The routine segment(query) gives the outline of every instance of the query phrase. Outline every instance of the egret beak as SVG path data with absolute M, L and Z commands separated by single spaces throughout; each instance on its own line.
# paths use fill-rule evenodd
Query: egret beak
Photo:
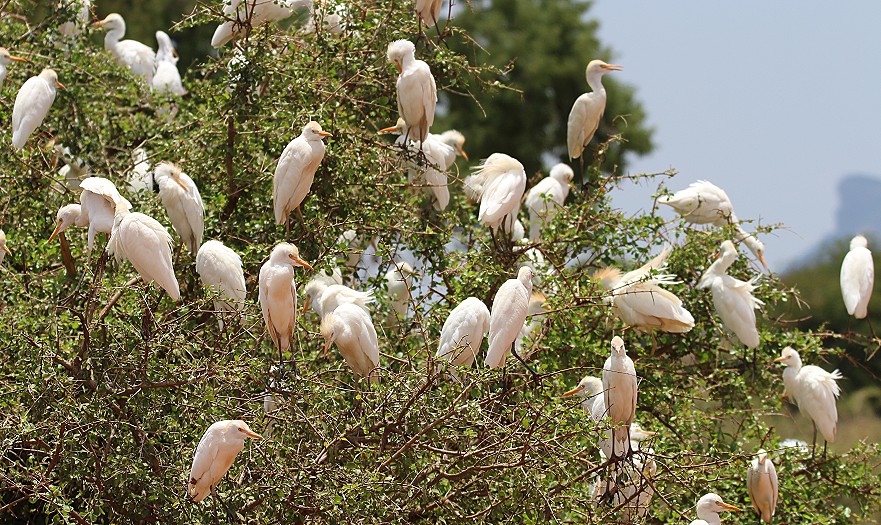
M 19 57 L 11 55 L 6 55 L 6 58 L 11 61 L 16 62 L 30 62 L 25 58 Z
M 765 270 L 769 270 L 768 264 L 767 263 L 764 257 L 763 253 L 759 253 L 761 254 L 758 254 L 758 257 Z
M 52 242 L 52 241 L 61 231 L 62 225 L 62 221 L 58 220 L 55 228 L 47 242 L 47 243 Z
M 331 339 L 328 339 L 325 344 L 324 348 L 324 352 L 325 354 L 328 353 L 331 346 L 333 342 Z
M 773 360 L 773 362 L 778 363 L 783 362 L 786 358 L 782 356 Z
M 658 432 L 656 432 L 644 430 L 641 429 L 640 432 L 641 433 L 649 437 L 652 437 L 658 435 Z
M 322 137 L 332 137 L 334 136 L 330 133 L 325 131 L 318 131 L 317 134 Z
M 739 512 L 742 510 L 737 507 L 724 502 L 720 502 L 719 505 L 720 506 L 724 509 L 730 511 L 734 511 Z
M 402 67 L 401 63 L 397 61 L 394 62 L 394 63 L 399 74 L 401 74 L 403 70 Z
M 9 248 L 6 244 L 3 244 L 2 247 L 3 251 L 7 254 L 11 256 L 12 254 L 11 250 Z
M 623 66 L 615 64 L 603 64 L 601 67 L 606 70 L 611 71 L 618 71 L 623 70 Z
M 308 311 L 310 304 L 311 306 L 311 296 L 307 295 L 301 312 L 301 315 L 306 315 L 304 314 Z
M 172 53 L 175 58 L 179 58 L 179 55 L 176 49 L 172 49 Z
M 173 178 L 178 185 L 186 192 L 187 192 L 188 194 L 189 190 L 176 173 L 174 176 L 173 174 Z
M 398 132 L 400 131 L 396 124 L 395 126 L 384 128 L 378 131 L 379 134 L 384 134 Z
M 264 439 L 261 435 L 254 432 L 248 429 L 243 429 L 242 432 L 247 436 L 256 439 Z
M 458 146 L 456 146 L 456 150 L 460 156 L 462 156 L 467 162 L 469 158 L 467 154 L 462 147 Z
M 106 23 L 106 20 L 101 20 L 93 23 L 90 27 L 93 28 L 103 27 Z
M 578 393 L 583 390 L 583 386 L 580 385 L 562 394 L 562 397 L 567 397 Z
M 62 83 L 56 79 L 56 85 L 58 88 L 65 89 L 66 91 L 66 86 Z
M 292 254 L 288 256 L 292 261 L 310 270 L 314 271 L 314 268 L 308 263 L 302 259 Z

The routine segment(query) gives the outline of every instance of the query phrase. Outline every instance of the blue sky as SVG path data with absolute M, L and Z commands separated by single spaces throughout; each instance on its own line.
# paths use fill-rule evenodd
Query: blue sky
M 600 40 L 613 50 L 613 60 L 626 68 L 614 77 L 636 87 L 655 130 L 656 150 L 649 156 L 631 159 L 629 173 L 656 172 L 674 167 L 680 174 L 666 183 L 675 191 L 698 179 L 706 179 L 727 190 L 739 217 L 767 224 L 783 223 L 787 228 L 764 238 L 767 259 L 773 271 L 782 271 L 833 230 L 839 179 L 853 172 L 881 175 L 881 2 L 749 1 L 730 2 L 626 0 L 597 0 L 588 13 L 600 22 Z M 614 196 L 616 205 L 626 210 L 649 209 L 655 186 L 628 185 Z

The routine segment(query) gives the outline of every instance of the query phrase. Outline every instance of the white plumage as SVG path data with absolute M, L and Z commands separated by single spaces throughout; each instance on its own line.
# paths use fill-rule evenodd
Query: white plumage
M 828 372 L 817 366 L 811 365 L 802 366 L 802 361 L 797 351 L 790 347 L 786 347 L 775 361 L 786 366 L 783 373 L 784 389 L 784 397 L 789 397 L 795 400 L 800 409 L 808 414 L 827 442 L 834 442 L 838 417 L 836 401 L 840 394 L 840 388 L 836 381 L 843 378 L 838 370 Z
M 423 189 L 432 199 L 433 208 L 442 212 L 448 205 L 450 198 L 446 171 L 449 166 L 448 159 L 456 157 L 456 150 L 439 139 L 439 136 L 429 133 L 425 141 L 412 140 L 408 138 L 408 128 L 403 118 L 399 118 L 395 126 L 383 129 L 379 133 L 395 133 L 399 135 L 395 143 L 400 149 L 408 152 L 408 183 L 413 184 L 424 184 Z M 418 158 L 420 150 L 424 155 L 424 159 Z
M 189 250 L 191 254 L 195 254 L 201 245 L 204 228 L 204 206 L 196 184 L 189 176 L 181 172 L 180 168 L 171 162 L 160 162 L 155 169 L 154 178 L 159 188 L 159 196 L 169 216 L 173 227 Z
M 246 294 L 246 287 L 241 258 L 237 253 L 217 240 L 208 240 L 200 247 L 196 256 L 196 269 L 206 287 L 210 287 L 221 293 L 227 299 L 223 300 L 215 299 L 214 304 L 215 311 L 242 311 Z
M 289 221 L 289 214 L 300 206 L 311 188 L 316 171 L 324 156 L 326 147 L 322 139 L 333 135 L 324 131 L 317 122 L 311 121 L 304 126 L 300 135 L 289 143 L 280 156 L 273 180 L 273 198 L 275 218 L 278 225 L 285 224 Z
M 867 307 L 872 294 L 874 278 L 874 267 L 872 254 L 867 247 L 867 239 L 861 235 L 857 235 L 850 241 L 850 250 L 843 260 L 840 273 L 840 285 L 844 302 L 848 313 L 858 319 L 866 318 L 867 314 Z
M 406 262 L 397 263 L 393 262 L 391 267 L 385 275 L 388 295 L 391 303 L 392 310 L 389 314 L 388 321 L 392 324 L 407 317 L 410 295 L 410 290 L 412 286 L 412 276 L 414 273 L 412 266 Z
M 155 35 L 157 40 L 158 48 L 156 55 L 156 67 L 152 82 L 152 87 L 156 93 L 171 93 L 177 95 L 185 95 L 187 91 L 183 88 L 180 74 L 177 68 L 178 57 L 173 44 L 169 36 L 164 31 L 157 31 Z
M 76 9 L 76 16 L 74 20 L 70 20 L 59 25 L 58 30 L 64 38 L 72 38 L 78 36 L 89 22 L 90 15 L 91 0 L 74 0 L 67 2 L 68 6 Z
M 313 1 L 309 0 L 232 0 L 224 4 L 223 14 L 227 20 L 217 27 L 212 38 L 211 44 L 215 49 L 223 46 L 234 38 L 240 35 L 245 27 L 256 28 L 262 24 L 291 17 L 294 9 L 311 7 Z
M 726 274 L 727 269 L 732 265 L 737 256 L 737 250 L 731 241 L 726 240 L 721 245 L 721 255 L 704 273 L 697 285 L 699 289 L 711 289 L 715 308 L 726 328 L 734 333 L 739 340 L 749 348 L 757 348 L 760 342 L 756 324 L 755 310 L 759 308 L 763 303 L 751 294 L 755 289 L 755 278 L 747 282 L 739 280 Z
M 152 167 L 148 159 L 147 152 L 142 148 L 137 148 L 132 151 L 132 157 L 133 167 L 127 178 L 127 185 L 130 192 L 134 192 L 143 191 L 152 192 L 154 187 L 154 182 L 153 175 L 151 171 Z
M 246 423 L 240 420 L 225 420 L 214 423 L 210 426 L 200 440 L 195 452 L 188 482 L 188 493 L 193 500 L 198 503 L 214 491 L 216 486 L 232 465 L 236 456 L 244 447 L 244 441 L 246 437 L 262 439 L 260 435 L 253 432 Z
M 567 142 L 569 155 L 571 159 L 579 158 L 584 148 L 594 136 L 605 109 L 606 103 L 606 92 L 602 82 L 602 77 L 609 72 L 624 69 L 619 65 L 606 63 L 600 60 L 593 60 L 586 66 L 586 79 L 593 92 L 583 94 L 577 98 L 569 114 L 567 125 Z
M 7 66 L 12 62 L 27 62 L 27 60 L 23 58 L 11 55 L 7 49 L 3 47 L 0 47 L 0 87 L 1 89 L 7 75 Z
M 453 365 L 459 365 L 472 366 L 485 334 L 489 331 L 490 321 L 490 312 L 484 303 L 475 297 L 468 297 L 451 311 L 443 325 L 436 356 L 437 358 L 447 360 Z
M 571 183 L 574 177 L 574 172 L 568 165 L 560 163 L 554 166 L 551 170 L 549 176 L 538 182 L 526 195 L 525 201 L 530 217 L 530 229 L 529 236 L 530 240 L 536 241 L 540 239 L 542 230 L 554 217 L 558 209 L 562 207 L 569 192 Z
M 433 27 L 440 19 L 443 0 L 415 0 L 415 11 L 424 25 L 428 28 Z
M 462 133 L 456 130 L 448 130 L 438 135 L 430 134 L 429 138 L 435 137 L 441 142 L 451 147 L 453 151 L 446 150 L 445 164 L 448 167 L 452 166 L 455 162 L 457 155 L 463 157 L 467 162 L 468 156 L 464 150 L 465 137 Z
M 494 153 L 484 160 L 465 181 L 465 190 L 470 197 L 480 200 L 478 219 L 486 225 L 491 227 L 494 233 L 504 221 L 503 229 L 508 232 L 513 231 L 513 223 L 516 216 L 525 190 L 526 182 L 525 170 L 522 164 L 514 158 L 502 153 Z
M 79 184 L 82 191 L 80 195 L 81 215 L 78 224 L 88 225 L 88 239 L 87 248 L 89 252 L 93 249 L 95 236 L 99 232 L 111 234 L 116 225 L 116 214 L 119 209 L 131 210 L 131 203 L 121 196 L 115 186 L 110 180 L 100 177 L 88 177 Z
M 484 363 L 490 368 L 500 368 L 504 366 L 507 357 L 524 324 L 528 311 L 528 306 L 532 288 L 533 271 L 528 267 L 519 268 L 517 279 L 508 279 L 498 290 L 493 300 L 490 318 L 490 325 L 488 339 L 488 350 Z
M 56 98 L 57 88 L 65 88 L 59 81 L 55 70 L 46 68 L 39 75 L 30 78 L 23 84 L 16 96 L 13 108 L 12 119 L 12 144 L 17 150 L 22 148 L 31 134 L 40 126 L 47 115 L 52 104 Z
M 115 255 L 117 260 L 128 259 L 145 283 L 154 282 L 166 291 L 173 301 L 180 301 L 179 285 L 173 270 L 171 254 L 172 238 L 165 228 L 158 221 L 144 214 L 129 212 L 129 207 L 117 205 L 113 228 L 107 247 L 109 253 Z
M 747 473 L 747 488 L 753 507 L 762 521 L 770 524 L 775 513 L 778 497 L 778 478 L 774 464 L 765 450 L 761 449 L 757 452 L 757 457 L 753 459 Z
M 389 44 L 387 51 L 388 60 L 397 66 L 399 74 L 396 84 L 398 109 L 400 115 L 405 121 L 407 125 L 407 137 L 419 141 L 424 141 L 434 120 L 437 97 L 435 80 L 427 63 L 415 58 L 415 47 L 412 42 L 405 40 L 398 40 Z
M 11 251 L 7 244 L 7 238 L 5 232 L 2 230 L 0 230 L 0 251 L 0 263 L 2 263 L 6 255 L 12 255 Z
M 725 503 L 719 496 L 714 493 L 707 493 L 698 500 L 696 507 L 697 520 L 692 521 L 690 525 L 721 525 L 721 519 L 718 513 L 726 511 L 740 511 L 740 509 L 732 505 Z
M 626 353 L 624 342 L 620 337 L 616 336 L 611 341 L 611 354 L 603 366 L 602 382 L 604 402 L 612 425 L 612 457 L 626 455 L 630 449 L 630 441 L 629 430 L 636 412 L 638 383 L 635 368 L 632 360 Z
M 279 243 L 273 249 L 267 262 L 262 265 L 259 274 L 259 301 L 268 333 L 279 351 L 283 353 L 291 349 L 291 341 L 296 322 L 297 308 L 297 301 L 296 284 L 294 278 L 294 268 L 298 266 L 305 267 L 312 270 L 311 266 L 299 256 L 299 252 L 296 246 L 286 243 Z
M 60 207 L 56 215 L 56 226 L 47 242 L 51 242 L 58 234 L 63 232 L 72 226 L 84 228 L 89 227 L 88 217 L 82 213 L 82 209 L 80 204 L 68 204 Z
M 156 55 L 152 48 L 140 42 L 131 39 L 121 40 L 124 36 L 126 31 L 126 25 L 122 16 L 117 13 L 111 13 L 102 20 L 94 23 L 92 27 L 102 27 L 109 32 L 105 35 L 104 46 L 105 50 L 110 51 L 117 63 L 127 68 L 136 76 L 142 77 L 146 82 L 147 86 L 152 86 L 156 60 Z
M 325 353 L 335 341 L 347 363 L 357 375 L 374 379 L 378 379 L 375 369 L 379 366 L 379 349 L 377 335 L 369 314 L 362 308 L 354 304 L 342 304 L 331 312 L 326 314 L 321 324 L 321 332 L 326 341 Z

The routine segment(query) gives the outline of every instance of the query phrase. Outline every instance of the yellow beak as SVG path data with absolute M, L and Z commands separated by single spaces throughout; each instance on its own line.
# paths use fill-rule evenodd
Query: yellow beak
M 458 147 L 457 145 L 456 149 L 460 156 L 461 156 L 467 161 L 469 160 L 468 156 L 462 147 Z
M 65 89 L 66 91 L 66 86 L 62 83 L 60 81 L 56 80 L 56 85 L 58 88 Z
M 50 242 L 61 232 L 62 222 L 61 220 L 58 220 L 55 228 L 47 242 Z
M 378 131 L 379 134 L 384 134 L 389 133 L 400 132 L 400 129 L 396 126 L 392 126 L 390 127 L 384 128 Z
M 307 295 L 302 309 L 301 315 L 304 315 L 308 310 L 311 304 L 311 296 Z
M 302 266 L 307 268 L 310 270 L 314 271 L 314 268 L 308 263 L 302 259 L 296 256 L 292 255 L 289 255 L 290 259 L 295 262 Z
M 10 55 L 8 55 L 5 57 L 9 60 L 16 62 L 28 62 L 28 60 L 24 58 Z
M 263 437 L 259 434 L 247 429 L 246 429 L 242 432 L 247 436 L 256 439 L 263 439 Z
M 773 360 L 773 362 L 778 363 L 779 363 L 785 360 L 786 358 L 782 356 Z
M 106 23 L 106 20 L 101 20 L 93 23 L 90 27 L 93 28 L 103 27 Z
M 324 353 L 328 353 L 330 348 L 332 344 L 332 340 L 328 339 L 325 344 L 324 349 Z
M 579 386 L 576 387 L 562 394 L 563 397 L 567 397 L 578 393 L 582 390 L 583 390 L 583 387 L 579 385 Z
M 334 136 L 330 133 L 325 131 L 321 131 L 317 132 L 319 136 L 324 137 L 332 137 Z
M 720 502 L 719 505 L 726 510 L 739 512 L 742 510 L 737 507 L 724 502 Z
M 763 254 L 759 254 L 758 257 L 760 261 L 765 269 L 765 270 L 769 270 L 768 264 L 767 263 L 765 259 Z
M 3 251 L 7 254 L 11 256 L 12 254 L 12 253 L 8 246 L 4 243 L 2 246 Z
M 623 70 L 623 66 L 615 64 L 605 64 L 601 66 L 602 68 L 611 71 L 616 71 Z
M 178 175 L 174 175 L 173 178 L 178 185 L 186 192 L 190 191 L 189 190 L 179 177 Z

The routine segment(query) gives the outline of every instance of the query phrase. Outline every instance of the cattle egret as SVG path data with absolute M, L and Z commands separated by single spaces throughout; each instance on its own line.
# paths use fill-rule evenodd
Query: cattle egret
M 223 15 L 226 20 L 218 26 L 213 35 L 211 45 L 215 48 L 220 48 L 237 36 L 246 28 L 255 28 L 263 24 L 291 17 L 294 9 L 311 7 L 312 0 L 232 0 L 224 3 Z
M 300 135 L 289 143 L 280 156 L 273 180 L 273 198 L 275 218 L 278 225 L 285 224 L 289 226 L 289 215 L 294 209 L 298 210 L 301 204 L 310 190 L 316 171 L 324 156 L 326 147 L 322 139 L 333 135 L 323 130 L 317 122 L 311 121 L 304 126 Z
M 546 299 L 545 295 L 540 292 L 533 292 L 530 296 L 527 312 L 527 320 L 524 324 L 515 342 L 515 350 L 519 353 L 526 338 L 530 337 L 533 331 L 541 324 L 543 315 L 546 310 L 545 305 Z M 528 264 L 524 264 L 532 269 L 534 277 L 534 283 L 541 285 L 541 280 L 537 275 L 535 265 Z
M 464 150 L 465 137 L 462 133 L 456 130 L 449 130 L 437 135 L 429 135 L 435 137 L 441 142 L 449 146 L 453 149 L 452 154 L 447 150 L 445 162 L 448 167 L 454 165 L 457 155 L 463 157 L 467 162 L 468 156 Z
M 7 75 L 7 66 L 12 62 L 27 62 L 27 59 L 11 55 L 6 48 L 0 47 L 0 87 L 1 89 Z
M 181 296 L 172 263 L 171 248 L 173 241 L 166 228 L 153 218 L 141 213 L 131 213 L 128 206 L 117 205 L 112 232 L 106 249 L 119 260 L 126 259 L 130 261 L 145 283 L 154 282 L 166 291 L 173 301 L 179 301 Z
M 434 120 L 437 98 L 435 80 L 428 65 L 423 61 L 415 58 L 415 47 L 412 42 L 405 40 L 398 40 L 389 44 L 387 51 L 388 60 L 396 65 L 399 74 L 396 84 L 397 92 L 398 110 L 401 117 L 405 120 L 407 127 L 407 138 L 419 141 L 424 141 Z
M 177 95 L 185 95 L 187 91 L 183 88 L 180 74 L 177 68 L 178 57 L 170 38 L 164 31 L 157 31 L 155 35 L 158 43 L 158 50 L 156 54 L 156 67 L 154 76 L 152 82 L 152 87 L 156 93 L 169 93 Z
M 504 220 L 503 230 L 510 233 L 513 229 L 513 223 L 520 205 L 526 185 L 526 176 L 524 167 L 519 161 L 505 154 L 499 153 L 494 153 L 484 160 L 465 181 L 465 191 L 472 198 L 480 200 L 478 219 L 486 225 L 491 227 L 494 234 Z
M 604 400 L 612 426 L 612 453 L 610 458 L 626 455 L 630 450 L 630 438 L 629 431 L 635 415 L 637 402 L 637 376 L 633 362 L 626 352 L 623 340 L 616 335 L 611 342 L 611 354 L 604 364 L 602 377 L 603 393 Z
M 508 353 L 514 350 L 514 356 L 523 361 L 514 349 L 514 344 L 524 324 L 528 311 L 528 306 L 532 288 L 533 271 L 528 267 L 519 268 L 517 279 L 508 279 L 497 291 L 492 304 L 488 342 L 489 347 L 484 363 L 490 368 L 502 368 L 505 364 Z
M 189 495 L 196 503 L 200 502 L 211 493 L 215 491 L 217 485 L 224 476 L 231 466 L 236 456 L 244 447 L 245 438 L 263 439 L 260 435 L 252 431 L 246 423 L 240 420 L 225 420 L 214 423 L 210 426 L 202 437 L 196 449 L 189 477 L 188 488 Z
M 56 71 L 46 68 L 39 75 L 30 78 L 22 85 L 15 98 L 12 115 L 12 144 L 16 150 L 21 149 L 29 137 L 42 123 L 56 97 L 57 89 L 66 87 L 58 79 Z
M 111 234 L 115 227 L 117 211 L 121 209 L 130 210 L 132 205 L 121 196 L 115 186 L 110 180 L 100 177 L 90 177 L 83 180 L 80 184 L 82 191 L 80 195 L 81 215 L 77 225 L 82 224 L 88 225 L 88 237 L 87 248 L 90 253 L 93 248 L 95 236 L 99 232 Z
M 76 15 L 74 20 L 70 20 L 59 25 L 58 30 L 65 38 L 72 38 L 78 36 L 89 22 L 90 14 L 91 0 L 74 0 L 66 3 L 68 8 L 76 11 Z
M 156 60 L 156 54 L 149 46 L 134 40 L 120 40 L 124 37 L 126 30 L 126 25 L 122 16 L 117 13 L 111 13 L 102 20 L 94 23 L 91 27 L 102 27 L 109 32 L 105 35 L 104 46 L 105 50 L 110 51 L 118 64 L 127 68 L 135 75 L 143 78 L 148 86 L 152 86 Z
M 338 248 L 346 258 L 344 265 L 350 272 L 350 281 L 354 281 L 355 275 L 357 272 L 366 248 L 370 244 L 376 247 L 375 242 L 371 242 L 366 234 L 360 234 L 355 230 L 345 230 L 337 239 L 336 244 Z M 341 280 L 336 284 L 342 284 Z M 339 273 L 339 268 L 335 270 Z
M 196 269 L 205 285 L 218 291 L 224 299 L 218 298 L 214 300 L 214 311 L 239 312 L 243 307 L 246 294 L 246 287 L 241 258 L 237 253 L 217 240 L 208 240 L 200 247 L 196 256 Z M 221 320 L 221 329 L 223 325 Z
M 444 323 L 440 338 L 436 357 L 448 361 L 453 365 L 459 365 L 472 366 L 485 334 L 489 331 L 490 323 L 490 312 L 484 303 L 475 297 L 468 297 L 452 310 Z
M 666 195 L 658 198 L 658 203 L 670 206 L 684 219 L 689 223 L 698 225 L 711 224 L 717 226 L 734 225 L 737 231 L 735 238 L 738 242 L 743 242 L 767 270 L 767 264 L 764 257 L 764 245 L 752 235 L 743 230 L 739 220 L 734 212 L 733 206 L 725 191 L 708 181 L 699 180 L 689 185 L 686 189 L 679 191 L 672 195 Z
M 63 183 L 53 184 L 53 188 L 57 191 L 61 193 L 69 191 L 74 192 L 79 188 L 81 181 L 85 179 L 88 175 L 88 167 L 81 157 L 74 157 L 70 149 L 62 144 L 56 144 L 52 147 L 55 162 L 62 162 L 65 164 L 58 170 L 58 175 L 63 181 Z
M 313 269 L 307 262 L 300 258 L 298 248 L 292 244 L 280 243 L 274 247 L 268 260 L 262 266 L 259 273 L 259 302 L 261 306 L 264 320 L 271 338 L 281 354 L 291 349 L 291 340 L 295 326 L 297 311 L 297 301 L 296 284 L 294 278 L 294 268 L 298 266 Z
M 759 336 L 756 326 L 755 310 L 764 304 L 751 294 L 755 289 L 756 277 L 746 282 L 737 279 L 726 274 L 727 269 L 732 265 L 737 256 L 737 250 L 731 241 L 726 240 L 721 245 L 721 255 L 704 273 L 696 286 L 700 289 L 711 288 L 715 308 L 722 320 L 724 326 L 735 334 L 738 339 L 749 348 L 756 348 L 759 344 Z
M 382 129 L 379 133 L 395 133 L 399 134 L 396 144 L 399 148 L 412 154 L 412 158 L 408 162 L 408 181 L 412 184 L 424 184 L 424 189 L 432 199 L 433 207 L 439 211 L 443 211 L 449 203 L 450 197 L 447 178 L 448 159 L 451 155 L 455 159 L 455 150 L 450 146 L 439 140 L 437 135 L 429 134 L 425 141 L 416 141 L 406 138 L 408 134 L 406 123 L 403 118 L 399 118 L 395 126 Z M 417 158 L 420 150 L 424 155 L 424 159 Z
M 415 273 L 411 265 L 406 262 L 397 263 L 393 262 L 391 267 L 385 275 L 388 295 L 391 302 L 392 311 L 389 313 L 388 320 L 391 324 L 395 324 L 399 320 L 405 319 L 407 316 L 410 297 L 410 292 L 412 285 L 412 277 Z
M 435 26 L 440 19 L 443 0 L 415 0 L 415 10 L 419 18 L 422 22 L 428 28 Z
M 525 203 L 530 215 L 530 225 L 529 238 L 533 241 L 539 240 L 543 229 L 556 215 L 558 208 L 562 207 L 569 192 L 571 183 L 574 177 L 574 172 L 568 165 L 560 163 L 554 166 L 547 177 L 543 179 L 526 193 Z
M 47 242 L 51 242 L 57 235 L 65 231 L 72 226 L 87 228 L 89 225 L 88 216 L 82 213 L 81 204 L 68 204 L 61 207 L 56 214 L 56 226 L 49 238 Z
M 5 232 L 2 230 L 0 230 L 0 251 L 0 263 L 2 263 L 6 255 L 12 255 L 11 251 L 7 244 L 7 238 Z
M 721 519 L 718 514 L 725 511 L 735 511 L 739 512 L 741 509 L 726 503 L 717 495 L 713 493 L 708 493 L 700 498 L 696 506 L 696 512 L 699 519 L 692 521 L 690 525 L 721 525 Z
M 605 299 L 611 304 L 614 314 L 627 325 L 643 329 L 656 329 L 671 333 L 686 333 L 694 327 L 694 319 L 692 314 L 682 307 L 682 301 L 674 294 L 660 287 L 663 284 L 674 284 L 678 282 L 673 275 L 653 273 L 653 270 L 662 269 L 671 250 L 668 246 L 657 256 L 647 264 L 623 275 L 616 268 L 603 268 L 594 275 L 602 286 L 613 293 Z
M 622 474 L 618 477 L 623 477 L 624 483 L 619 485 L 619 489 L 612 496 L 612 506 L 621 507 L 624 523 L 633 523 L 646 515 L 655 491 L 654 486 L 654 479 L 657 474 L 657 464 L 649 454 L 653 454 L 652 449 L 646 449 L 647 454 L 640 453 L 634 457 L 633 465 L 625 464 L 622 469 Z
M 342 275 L 338 268 L 333 268 L 330 274 L 325 271 L 319 271 L 304 287 L 304 293 L 306 297 L 303 308 L 303 313 L 305 313 L 310 305 L 317 315 L 321 318 L 324 313 L 322 308 L 323 304 L 321 300 L 322 293 L 330 286 L 337 284 L 342 284 Z
M 583 150 L 593 137 L 598 127 L 606 106 L 606 92 L 602 82 L 602 77 L 609 72 L 624 69 L 619 65 L 606 63 L 600 60 L 593 60 L 586 66 L 586 79 L 593 92 L 583 94 L 577 98 L 569 114 L 567 126 L 567 142 L 570 159 L 580 158 Z
M 747 478 L 747 488 L 753 507 L 763 522 L 771 523 L 774 516 L 778 498 L 778 480 L 775 466 L 765 450 L 760 449 L 748 469 Z
M 802 366 L 802 361 L 797 351 L 790 347 L 785 347 L 780 356 L 773 361 L 781 363 L 786 367 L 783 373 L 784 387 L 784 397 L 789 397 L 794 399 L 800 410 L 807 412 L 814 424 L 814 443 L 816 443 L 816 432 L 818 427 L 826 442 L 834 442 L 838 417 L 836 403 L 836 399 L 840 394 L 840 388 L 836 381 L 843 378 L 838 369 L 830 373 L 817 366 L 811 365 Z
M 195 255 L 201 245 L 204 228 L 204 205 L 196 185 L 190 177 L 182 172 L 178 166 L 169 162 L 162 162 L 155 168 L 154 177 L 159 189 L 159 196 L 169 216 L 173 227 L 189 250 L 191 254 Z
M 840 285 L 844 302 L 848 313 L 858 319 L 864 319 L 867 315 L 867 306 L 872 294 L 874 278 L 874 268 L 872 254 L 867 248 L 867 239 L 861 235 L 857 235 L 850 241 L 850 250 L 843 260 L 840 273 Z
M 603 383 L 601 379 L 593 376 L 585 376 L 576 387 L 564 393 L 563 396 L 567 396 L 576 395 L 582 399 L 582 408 L 588 414 L 595 423 L 600 424 L 605 420 L 608 415 L 606 407 Z M 603 457 L 608 458 L 612 456 L 612 440 L 608 432 L 603 430 L 598 429 L 599 437 L 598 445 Z
M 152 192 L 154 187 L 154 181 L 150 161 L 149 163 L 147 152 L 142 148 L 137 148 L 133 150 L 131 155 L 133 163 L 133 167 L 127 178 L 127 184 L 129 191 L 133 192 L 143 191 Z
M 379 365 L 380 356 L 377 335 L 369 314 L 362 308 L 354 304 L 342 304 L 335 308 L 332 312 L 326 313 L 321 323 L 321 333 L 325 340 L 325 354 L 329 350 L 330 346 L 335 343 L 348 364 L 356 374 L 362 377 L 369 377 L 374 380 L 378 379 L 378 375 L 374 371 Z

